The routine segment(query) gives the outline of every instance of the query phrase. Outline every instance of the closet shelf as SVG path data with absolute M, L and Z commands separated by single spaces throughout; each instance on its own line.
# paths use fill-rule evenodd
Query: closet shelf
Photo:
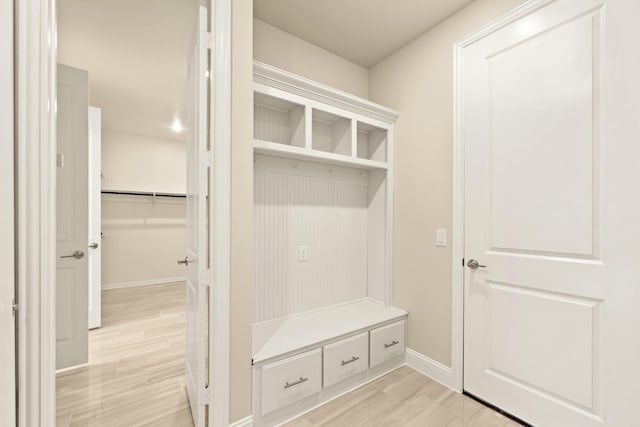
M 254 364 L 262 363 L 272 359 L 282 357 L 314 347 L 318 347 L 329 341 L 355 334 L 366 330 L 402 319 L 408 315 L 407 311 L 391 306 L 387 307 L 368 298 L 304 313 L 253 324 L 253 347 L 254 351 L 253 360 Z
M 138 191 L 134 191 L 112 190 L 101 190 L 101 194 L 118 195 L 127 195 L 142 196 L 163 197 L 186 198 L 186 194 L 182 193 L 172 193 L 160 192 Z
M 344 155 L 308 149 L 301 147 L 282 144 L 256 139 L 254 139 L 254 153 L 287 158 L 341 166 L 344 166 L 367 170 L 388 170 L 387 163 Z

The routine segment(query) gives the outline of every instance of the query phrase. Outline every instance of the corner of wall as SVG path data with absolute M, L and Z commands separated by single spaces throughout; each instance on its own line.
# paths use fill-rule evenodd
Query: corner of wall
M 231 51 L 232 95 L 231 124 L 231 246 L 230 342 L 230 416 L 230 421 L 242 420 L 251 415 L 251 306 L 252 284 L 252 234 L 253 178 L 252 174 L 253 102 L 252 80 L 253 58 L 253 0 L 234 0 L 232 4 L 232 34 Z

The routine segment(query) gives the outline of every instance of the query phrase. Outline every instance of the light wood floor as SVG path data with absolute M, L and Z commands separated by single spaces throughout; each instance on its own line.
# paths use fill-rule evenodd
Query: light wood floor
M 89 366 L 57 375 L 57 427 L 96 426 L 131 427 L 136 426 L 193 427 L 184 384 L 184 348 L 185 344 L 184 283 L 170 284 L 104 291 L 102 295 L 102 327 L 89 332 Z M 453 392 L 440 384 L 405 366 L 380 378 L 288 423 L 288 427 L 335 426 L 356 427 L 360 426 L 479 427 L 507 427 L 520 425 L 467 397 Z
M 102 293 L 102 327 L 89 332 L 89 365 L 85 367 L 57 375 L 57 426 L 151 426 L 184 427 L 193 426 L 184 384 L 184 350 L 185 346 L 184 283 L 176 283 L 132 288 L 108 290 Z
M 505 427 L 521 425 L 466 396 L 456 393 L 407 366 L 403 366 L 380 378 L 286 424 L 287 427 L 338 426 L 354 427 L 365 426 L 449 427 L 473 426 L 478 427 Z

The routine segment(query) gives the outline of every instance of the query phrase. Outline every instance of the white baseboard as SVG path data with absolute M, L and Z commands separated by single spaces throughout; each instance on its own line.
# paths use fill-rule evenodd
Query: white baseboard
M 451 368 L 409 348 L 406 348 L 406 364 L 416 370 L 436 381 L 453 390 L 456 390 L 455 385 L 454 376 Z
M 186 277 L 174 277 L 172 278 L 165 278 L 142 281 L 129 282 L 108 284 L 102 284 L 102 290 L 114 289 L 134 287 L 155 285 L 168 283 L 185 281 Z
M 88 362 L 84 363 L 65 368 L 57 369 L 55 373 L 57 374 L 55 375 L 66 373 L 80 369 L 85 368 L 88 366 Z
M 234 422 L 229 425 L 229 427 L 252 427 L 252 416 L 250 415 L 246 417 Z

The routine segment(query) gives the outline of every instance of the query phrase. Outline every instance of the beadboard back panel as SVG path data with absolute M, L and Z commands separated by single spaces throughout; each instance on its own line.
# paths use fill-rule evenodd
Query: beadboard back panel
M 368 173 L 364 171 L 280 158 L 256 155 L 254 181 L 255 219 L 253 321 L 258 322 L 367 297 L 368 221 Z M 307 261 L 301 259 L 305 250 Z

